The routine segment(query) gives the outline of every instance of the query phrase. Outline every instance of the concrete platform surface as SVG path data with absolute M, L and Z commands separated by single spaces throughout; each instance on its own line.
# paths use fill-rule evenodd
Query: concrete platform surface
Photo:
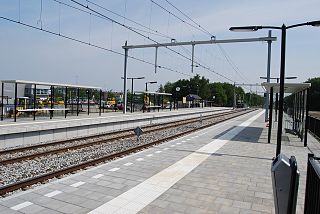
M 82 115 L 78 117 L 70 117 L 66 118 L 41 120 L 32 121 L 28 120 L 19 120 L 16 123 L 12 122 L 0 121 L 0 149 L 18 146 L 24 146 L 32 144 L 56 141 L 73 138 L 91 135 L 123 129 L 133 128 L 140 126 L 157 123 L 168 122 L 198 117 L 208 115 L 230 110 L 232 108 L 218 107 L 213 107 L 211 108 L 193 108 L 168 111 L 153 112 L 143 113 L 139 112 L 123 114 L 119 112 L 106 113 L 99 116 L 96 113 L 95 116 L 86 116 Z
M 274 141 L 267 145 L 267 129 L 265 125 L 263 111 L 261 110 L 219 124 L 214 126 L 140 152 L 78 173 L 23 192 L 16 193 L 0 200 L 0 213 L 151 213 L 270 213 L 274 213 L 274 209 L 270 169 L 276 147 Z M 307 154 L 310 150 L 302 146 L 301 142 L 295 141 L 289 145 L 283 145 L 282 152 L 288 156 L 295 155 L 298 162 L 298 167 L 301 173 L 297 209 L 297 213 L 303 213 L 304 194 Z M 274 130 L 273 135 L 277 134 Z

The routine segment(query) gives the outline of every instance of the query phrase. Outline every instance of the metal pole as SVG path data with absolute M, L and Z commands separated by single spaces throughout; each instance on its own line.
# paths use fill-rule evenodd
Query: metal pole
M 234 88 L 233 92 L 234 96 L 233 103 L 233 109 L 237 108 L 236 107 L 236 98 L 235 85 L 235 81 L 234 84 Z
M 309 92 L 309 87 L 306 91 L 306 107 L 305 105 L 306 113 L 305 128 L 304 132 L 305 130 L 304 141 L 304 147 L 308 146 L 307 145 L 307 138 L 309 126 L 309 100 L 310 99 Z
M 102 91 L 100 88 L 99 101 L 99 116 L 101 116 L 101 112 L 102 102 L 101 103 L 102 99 L 101 100 L 102 96 Z
M 50 119 L 52 119 L 53 115 L 53 109 L 52 111 L 53 107 L 53 102 L 54 98 L 53 100 L 53 94 L 54 86 L 51 85 L 51 91 L 50 106 L 50 110 L 51 108 L 50 115 Z
M 275 106 L 275 122 L 277 122 L 278 111 L 279 101 L 279 97 L 278 99 L 279 95 L 278 93 L 274 94 L 276 95 Z M 279 78 L 277 78 L 277 83 L 279 83 Z
M 155 47 L 155 73 L 157 73 L 157 66 L 158 68 L 157 61 L 158 51 L 158 47 Z
M 65 87 L 65 119 L 67 116 L 67 108 L 68 96 L 67 95 L 68 91 L 68 87 Z
M 90 97 L 90 92 L 88 88 L 87 91 L 87 106 L 88 110 L 87 114 L 89 115 L 90 111 L 90 101 L 89 103 Z
M 279 112 L 278 121 L 277 140 L 277 145 L 276 156 L 278 156 L 280 154 L 281 150 L 282 130 L 283 116 L 283 105 L 284 93 L 284 89 L 285 69 L 285 58 L 286 38 L 286 27 L 283 23 L 282 27 L 281 42 L 281 57 L 280 76 L 280 84 L 279 103 Z
M 16 118 L 17 114 L 16 116 L 17 112 L 16 113 L 17 109 L 17 83 L 15 83 L 15 93 L 14 97 L 15 95 L 14 104 L 14 108 L 13 112 L 14 116 L 14 122 L 16 122 Z
M 304 136 L 305 122 L 305 118 L 304 120 L 305 114 L 304 116 L 305 111 L 305 107 L 306 103 L 305 105 L 306 97 L 305 99 L 306 95 L 306 91 L 305 90 L 300 93 L 302 93 L 301 108 L 301 128 L 302 126 L 301 133 L 301 142 L 302 142 L 304 137 L 303 134 Z
M 161 95 L 161 105 L 162 111 L 164 108 L 164 97 L 165 96 Z
M 270 81 L 270 75 L 271 59 L 271 46 L 272 42 L 271 40 L 267 42 L 268 44 L 268 50 L 267 67 L 267 83 L 271 82 Z M 265 99 L 265 121 L 269 120 L 268 119 L 268 113 L 269 99 L 269 95 L 267 91 Z M 268 35 L 269 38 L 273 37 L 272 36 L 272 32 L 273 31 L 269 30 Z
M 1 106 L 2 104 L 1 113 L 1 121 L 3 121 L 4 115 L 4 98 L 3 100 L 4 92 L 4 84 L 2 81 L 1 86 Z
M 73 116 L 74 111 L 73 104 L 73 98 L 72 97 L 73 93 L 73 89 L 70 89 L 69 94 L 70 94 L 69 98 L 71 103 L 71 113 Z
M 77 117 L 79 114 L 79 98 L 80 92 L 80 88 L 77 88 Z
M 36 111 L 35 113 L 36 103 L 36 86 L 38 85 L 34 84 L 34 95 L 33 99 L 34 97 L 33 104 L 33 111 L 34 109 L 33 114 L 33 120 L 35 120 L 35 115 Z
M 133 90 L 133 86 L 134 82 L 133 83 L 134 79 L 132 77 L 131 81 L 132 79 L 131 92 L 131 114 L 133 111 L 133 94 L 134 94 Z
M 194 64 L 194 46 L 196 45 L 192 44 L 192 58 L 191 71 L 193 74 Z
M 143 113 L 144 113 L 146 109 L 146 104 L 145 106 L 147 98 L 147 97 L 146 93 L 144 93 L 143 102 Z M 146 85 L 145 90 L 145 92 L 147 92 L 147 82 L 144 84 Z
M 133 105 L 132 112 L 136 111 L 135 110 L 135 105 Z M 135 92 L 133 95 L 133 98 L 136 98 Z
M 272 122 L 272 118 L 273 106 L 273 87 L 271 87 L 270 90 L 270 97 L 269 112 L 269 120 L 268 135 L 268 143 L 270 143 L 271 139 Z
M 126 84 L 127 80 L 126 82 L 127 78 L 127 64 L 128 52 L 128 48 L 125 48 L 125 54 L 124 69 L 124 103 L 123 114 L 126 114 L 127 104 L 127 88 Z M 125 43 L 125 46 L 127 46 L 127 40 Z

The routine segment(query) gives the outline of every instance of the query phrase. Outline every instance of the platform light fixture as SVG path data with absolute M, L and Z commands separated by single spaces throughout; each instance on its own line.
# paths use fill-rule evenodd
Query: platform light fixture
M 306 22 L 303 23 L 287 26 L 284 23 L 281 27 L 277 26 L 250 26 L 236 27 L 232 27 L 229 29 L 230 31 L 241 32 L 249 32 L 256 31 L 262 29 L 276 29 L 281 30 L 281 53 L 280 74 L 280 82 L 279 101 L 279 111 L 278 122 L 277 139 L 277 143 L 276 156 L 280 155 L 281 150 L 281 146 L 283 115 L 283 108 L 284 90 L 285 68 L 285 58 L 286 36 L 286 30 L 289 29 L 293 28 L 307 25 L 311 26 L 318 27 L 320 26 L 320 20 L 316 21 Z

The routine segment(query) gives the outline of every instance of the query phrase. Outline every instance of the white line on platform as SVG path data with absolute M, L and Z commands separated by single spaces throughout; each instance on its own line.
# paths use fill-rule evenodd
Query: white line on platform
M 170 147 L 175 147 L 175 145 L 171 145 Z
M 170 148 L 165 148 L 162 150 L 168 150 Z
M 10 208 L 13 210 L 17 211 L 28 206 L 32 205 L 34 203 L 32 203 L 28 201 L 24 202 L 20 204 L 16 205 Z
M 62 192 L 58 190 L 54 190 L 56 191 L 53 191 L 49 193 L 48 193 L 45 195 L 44 196 L 51 198 L 52 197 L 62 193 Z
M 104 176 L 103 174 L 98 174 L 92 177 L 92 178 L 96 179 L 100 178 Z
M 178 142 L 179 143 L 175 143 L 178 145 L 182 144 Z
M 161 195 L 171 187 L 203 162 L 228 142 L 246 127 L 264 113 L 263 110 L 257 114 L 233 129 L 229 131 L 217 139 L 216 139 L 205 145 L 196 151 L 177 162 L 131 189 L 90 212 L 90 214 L 115 213 L 137 213 Z
M 140 158 L 136 159 L 136 161 L 143 161 L 145 159 L 143 158 Z
M 125 166 L 129 166 L 133 164 L 134 163 L 129 162 L 124 164 Z
M 71 185 L 70 186 L 74 187 L 78 187 L 86 183 L 84 182 L 80 181 Z
M 161 151 L 157 151 L 154 153 L 158 153 L 156 154 L 163 152 Z
M 185 143 L 187 141 L 183 140 L 182 143 Z
M 154 155 L 152 154 L 149 154 L 145 156 L 150 157 Z
M 109 169 L 108 171 L 113 172 L 117 171 L 121 168 L 111 168 L 113 169 Z
M 187 139 L 185 140 L 190 141 L 192 139 Z

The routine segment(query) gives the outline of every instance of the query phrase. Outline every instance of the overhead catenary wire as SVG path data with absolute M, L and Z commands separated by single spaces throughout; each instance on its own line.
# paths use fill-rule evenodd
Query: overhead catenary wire
M 87 14 L 91 14 L 91 15 L 101 19 L 107 20 L 103 17 L 102 17 L 99 15 L 91 13 L 85 10 L 74 6 L 58 0 L 51 0 L 53 1 L 60 4 L 60 5 L 64 5 L 65 6 L 79 11 Z M 143 32 L 153 34 L 151 35 L 156 35 L 156 36 L 168 38 L 167 36 L 161 35 L 161 33 L 156 32 L 152 32 L 145 30 L 133 27 L 131 27 L 132 29 Z M 92 4 L 94 4 L 89 1 L 86 1 Z M 121 16 L 123 18 L 125 18 L 124 16 L 118 15 Z M 126 18 L 128 21 L 129 19 Z M 108 21 L 110 21 L 109 19 Z
M 120 52 L 113 50 L 97 45 L 74 38 L 70 36 L 64 35 L 60 33 L 58 33 L 29 24 L 19 21 L 17 21 L 7 17 L 0 16 L 0 20 L 1 19 L 11 22 L 27 27 L 37 30 L 63 38 L 69 40 L 86 45 L 102 50 L 106 51 L 119 55 L 124 56 L 124 54 Z M 158 65 L 158 68 L 165 70 L 171 71 L 177 73 L 190 77 L 192 75 L 189 75 L 180 71 L 164 66 Z M 128 55 L 128 57 L 134 60 L 150 65 L 155 66 L 155 64 L 151 62 L 135 57 Z
M 165 0 L 166 2 L 178 11 L 188 19 L 191 21 L 197 26 L 203 30 L 203 32 L 204 32 L 211 36 L 215 36 L 212 34 L 204 28 L 199 24 L 195 22 L 192 18 L 182 11 L 170 2 L 167 0 Z
M 197 27 L 194 26 L 189 24 L 189 26 L 191 26 L 194 28 L 199 30 L 199 27 L 201 30 L 199 31 L 201 31 L 215 38 L 215 36 L 199 24 L 196 22 L 189 16 L 173 4 L 168 0 L 163 0 L 165 1 L 171 6 L 179 12 L 189 20 L 197 26 Z M 243 73 L 242 75 L 239 69 L 234 63 L 223 48 L 222 45 L 218 44 L 217 44 L 222 54 L 225 58 L 227 62 L 228 63 L 229 63 L 231 67 L 240 77 L 241 78 L 245 81 L 247 81 L 247 78 L 244 78 Z M 160 8 L 164 9 L 163 7 Z M 179 20 L 181 20 L 180 17 Z M 154 0 L 149 0 L 152 1 Z M 183 22 L 186 23 L 188 22 Z M 177 17 L 176 15 L 175 17 Z
M 95 10 L 90 7 L 83 4 L 75 0 L 70 0 L 70 1 L 95 13 L 115 23 L 145 38 L 157 44 L 160 44 L 157 41 L 131 28 L 130 26 L 123 24 Z M 192 61 L 192 59 L 186 56 L 185 56 L 179 52 L 172 49 L 173 48 L 165 47 L 166 48 L 171 51 L 175 53 L 183 58 L 188 59 L 186 60 Z M 230 81 L 234 81 L 229 78 L 215 71 L 211 71 L 214 73 Z M 199 64 L 200 67 L 209 70 L 209 68 Z M 152 0 L 150 1 L 154 2 Z M 184 20 L 183 22 L 185 22 Z
M 148 30 L 149 31 L 139 29 L 140 31 L 156 35 L 166 38 L 170 39 L 170 40 L 174 37 L 171 37 L 160 32 L 156 30 L 142 24 L 133 20 L 128 18 L 129 17 L 122 16 L 122 15 L 108 9 L 107 8 L 93 2 L 89 0 L 88 1 L 89 3 L 97 7 L 113 14 L 117 16 L 135 24 Z
M 188 22 L 179 17 L 170 11 L 165 8 L 159 4 L 152 0 L 150 0 L 151 2 L 163 10 L 167 12 L 182 22 L 188 25 L 201 31 L 206 32 L 204 31 L 200 28 L 191 24 Z

